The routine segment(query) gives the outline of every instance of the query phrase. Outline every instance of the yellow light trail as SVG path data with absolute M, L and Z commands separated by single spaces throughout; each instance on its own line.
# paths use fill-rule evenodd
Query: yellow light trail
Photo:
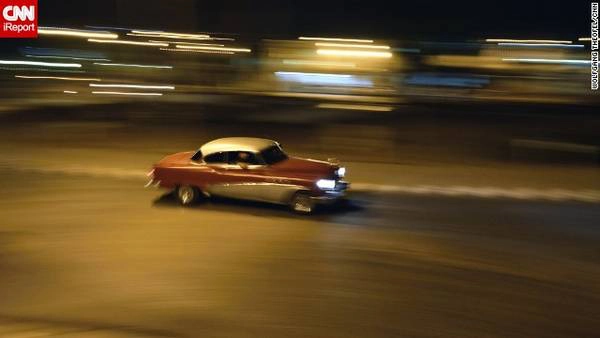
M 366 105 L 348 104 L 321 103 L 317 105 L 317 108 L 328 109 L 333 109 L 356 110 L 373 111 L 382 112 L 388 112 L 393 110 L 393 107 L 389 106 Z
M 336 38 L 316 37 L 306 37 L 302 36 L 297 39 L 302 40 L 313 40 L 322 41 L 343 42 L 347 42 L 366 43 L 373 43 L 373 40 L 363 39 L 356 39 Z
M 159 49 L 163 51 L 180 52 L 196 53 L 215 54 L 225 54 L 230 55 L 235 54 L 234 52 L 226 51 L 215 51 L 201 50 L 183 49 L 165 48 L 161 48 Z
M 389 50 L 390 48 L 389 46 L 381 45 L 376 45 L 354 44 L 349 44 L 333 43 L 321 42 L 317 42 L 316 41 L 315 46 L 324 47 L 332 47 L 351 48 L 355 48 L 376 49 L 384 49 Z
M 181 41 L 174 41 L 154 40 L 149 40 L 149 42 L 160 43 L 165 43 L 169 44 L 170 43 L 177 44 L 181 44 L 199 46 L 214 46 L 222 47 L 226 46 L 222 44 L 202 43 L 189 42 Z
M 68 94 L 78 94 L 78 93 L 77 91 L 65 90 L 64 89 L 63 93 Z
M 179 45 L 176 45 L 176 48 L 185 49 L 192 49 L 205 50 L 216 51 L 235 52 L 251 52 L 251 49 L 243 48 L 220 47 L 202 46 L 180 45 Z
M 120 95 L 141 96 L 161 96 L 164 94 L 160 93 L 147 93 L 131 92 L 127 92 L 107 91 L 92 91 L 92 94 L 101 95 Z
M 174 90 L 175 88 L 174 86 L 168 85 L 141 85 L 121 84 L 89 84 L 90 87 L 97 87 L 118 88 L 125 88 L 146 89 L 159 89 Z
M 31 61 L 9 60 L 0 60 L 0 64 L 13 65 L 20 65 L 43 66 L 49 67 L 68 68 L 81 68 L 82 66 L 81 64 L 75 63 L 55 63 L 43 62 Z
M 141 42 L 137 41 L 121 40 L 113 40 L 93 39 L 89 39 L 86 41 L 91 42 L 100 43 L 121 44 L 129 45 L 148 46 L 160 46 L 165 47 L 169 45 L 165 43 Z
M 43 35 L 67 36 L 74 37 L 95 38 L 114 39 L 118 39 L 118 34 L 113 33 L 105 31 L 80 30 L 74 29 L 60 28 L 46 27 L 38 27 L 38 34 Z
M 94 62 L 95 65 L 107 66 L 126 67 L 148 68 L 167 69 L 172 69 L 173 67 L 174 66 L 158 65 L 149 65 L 131 64 L 111 63 L 102 63 Z
M 526 39 L 485 39 L 486 42 L 501 42 L 528 43 L 551 43 L 568 44 L 572 43 L 572 41 L 566 40 L 546 40 Z
M 78 81 L 87 81 L 91 82 L 96 81 L 101 81 L 101 79 L 95 78 L 86 78 L 68 77 L 64 77 L 44 76 L 31 76 L 19 75 L 15 75 L 15 78 L 30 79 L 48 79 L 57 80 Z
M 346 50 L 324 49 L 318 49 L 316 54 L 327 56 L 337 56 L 360 57 L 373 57 L 388 58 L 392 57 L 392 53 L 390 52 L 363 51 L 355 50 Z

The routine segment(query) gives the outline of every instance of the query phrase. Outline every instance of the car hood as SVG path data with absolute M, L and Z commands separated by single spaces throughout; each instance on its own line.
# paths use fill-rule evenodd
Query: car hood
M 329 162 L 295 157 L 290 157 L 285 160 L 272 165 L 271 169 L 279 171 L 296 172 L 301 173 L 314 174 L 326 176 L 333 176 L 338 167 L 338 165 Z

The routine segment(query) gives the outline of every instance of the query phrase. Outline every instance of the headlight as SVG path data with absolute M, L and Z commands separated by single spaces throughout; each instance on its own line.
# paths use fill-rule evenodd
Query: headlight
M 337 171 L 337 176 L 341 178 L 343 178 L 344 177 L 346 172 L 346 168 L 344 167 L 340 167 Z
M 317 187 L 323 190 L 330 190 L 335 188 L 335 184 L 336 184 L 335 180 L 323 179 L 316 181 L 316 183 Z

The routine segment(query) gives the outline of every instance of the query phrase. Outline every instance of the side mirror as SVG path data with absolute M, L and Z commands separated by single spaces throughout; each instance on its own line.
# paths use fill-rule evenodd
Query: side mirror
M 242 169 L 247 170 L 248 168 L 248 164 L 243 162 L 238 162 L 237 165 Z

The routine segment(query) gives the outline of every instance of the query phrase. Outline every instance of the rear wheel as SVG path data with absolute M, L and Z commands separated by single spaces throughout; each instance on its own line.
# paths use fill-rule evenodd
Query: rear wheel
M 295 212 L 302 214 L 309 214 L 313 213 L 316 205 L 314 201 L 311 197 L 307 192 L 296 192 L 293 196 L 290 202 L 290 208 Z
M 194 204 L 198 199 L 200 194 L 198 189 L 194 187 L 186 185 L 181 185 L 183 186 L 179 186 L 176 190 L 176 195 L 180 204 L 186 206 L 188 206 Z

